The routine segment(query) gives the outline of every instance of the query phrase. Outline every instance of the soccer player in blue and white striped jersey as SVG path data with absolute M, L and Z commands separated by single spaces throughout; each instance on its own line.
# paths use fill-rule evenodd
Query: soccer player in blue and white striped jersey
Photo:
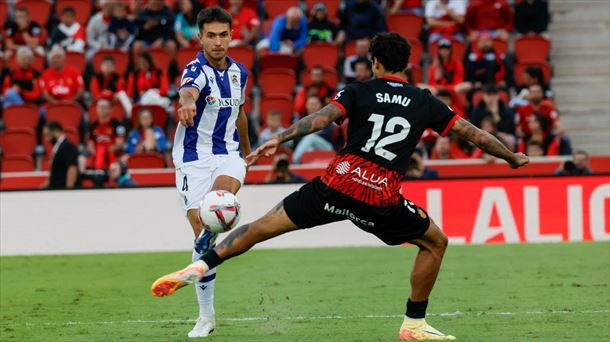
M 246 164 L 243 158 L 252 152 L 248 137 L 248 127 L 247 118 L 243 107 L 245 100 L 245 90 L 248 74 L 246 68 L 232 59 L 227 54 L 231 39 L 232 19 L 230 14 L 218 7 L 211 7 L 201 11 L 198 15 L 199 39 L 203 49 L 184 69 L 179 92 L 181 106 L 178 110 L 179 124 L 175 135 L 173 151 L 173 160 L 176 167 L 176 186 L 180 194 L 183 209 L 192 227 L 196 238 L 193 253 L 193 261 L 199 259 L 201 255 L 214 246 L 216 234 L 203 229 L 199 214 L 199 203 L 210 190 L 224 190 L 236 193 L 243 183 L 246 172 Z M 205 337 L 215 329 L 214 288 L 216 274 L 215 270 L 208 273 L 197 283 L 196 291 L 200 309 L 198 321 L 188 337 Z

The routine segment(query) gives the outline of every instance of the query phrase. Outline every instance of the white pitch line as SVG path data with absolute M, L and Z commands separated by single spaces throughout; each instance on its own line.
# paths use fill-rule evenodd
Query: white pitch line
M 219 321 L 232 321 L 236 322 L 259 321 L 272 321 L 276 320 L 297 321 L 322 320 L 364 319 L 385 318 L 402 318 L 403 315 L 378 314 L 376 315 L 363 315 L 345 316 L 339 315 L 317 316 L 267 317 L 262 316 L 256 317 L 230 317 L 220 318 Z M 495 316 L 543 315 L 559 315 L 582 314 L 606 314 L 610 313 L 610 309 L 604 310 L 595 310 L 573 311 L 564 310 L 544 311 L 506 312 L 487 312 L 483 311 L 475 312 L 464 312 L 460 311 L 437 313 L 428 313 L 427 316 L 438 316 L 442 317 L 451 316 L 482 316 L 486 315 Z M 81 322 L 77 321 L 59 322 L 46 322 L 34 323 L 28 322 L 24 324 L 27 326 L 34 326 L 38 325 L 53 326 L 88 325 L 105 325 L 128 324 L 151 324 L 174 323 L 192 323 L 197 320 L 192 319 L 186 320 L 136 320 L 114 321 L 97 321 Z

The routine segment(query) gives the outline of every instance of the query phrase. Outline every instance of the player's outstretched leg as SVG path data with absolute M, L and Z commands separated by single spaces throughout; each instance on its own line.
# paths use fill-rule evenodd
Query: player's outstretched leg
M 248 250 L 257 243 L 285 233 L 291 231 L 299 229 L 288 217 L 283 207 L 283 203 L 280 203 L 263 217 L 249 224 L 241 226 L 233 231 L 220 243 L 214 248 L 204 254 L 201 259 L 195 262 L 183 269 L 164 276 L 156 280 L 151 287 L 151 292 L 154 296 L 161 297 L 173 294 L 177 290 L 187 285 L 195 283 L 200 279 L 210 270 L 216 267 L 225 260 L 243 253 Z
M 424 235 L 420 238 L 411 242 L 419 247 L 419 251 L 417 255 L 411 275 L 411 293 L 407 302 L 407 308 L 404 320 L 399 332 L 399 340 L 455 340 L 454 336 L 444 334 L 427 324 L 425 318 L 428 299 L 437 277 L 441 264 L 444 253 L 447 247 L 448 240 L 446 236 L 434 222 L 430 219 L 430 226 Z

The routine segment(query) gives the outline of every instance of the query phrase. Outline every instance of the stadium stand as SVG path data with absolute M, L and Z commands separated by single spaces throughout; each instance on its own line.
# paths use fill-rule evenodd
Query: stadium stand
M 20 105 L 13 105 L 8 107 L 4 109 L 3 116 L 4 124 L 7 129 L 28 129 L 35 130 L 39 120 L 39 108 L 32 104 L 24 104 Z

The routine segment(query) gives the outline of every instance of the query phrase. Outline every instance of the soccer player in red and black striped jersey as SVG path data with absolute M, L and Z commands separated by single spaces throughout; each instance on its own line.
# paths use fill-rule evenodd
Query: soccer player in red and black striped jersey
M 455 337 L 442 333 L 428 325 L 424 319 L 429 296 L 437 276 L 448 239 L 423 209 L 400 195 L 400 184 L 411 156 L 424 130 L 431 128 L 443 136 L 451 132 L 473 143 L 484 151 L 507 161 L 512 168 L 528 165 L 529 157 L 520 153 L 513 153 L 494 137 L 454 114 L 452 110 L 425 90 L 407 84 L 404 73 L 410 53 L 410 46 L 404 38 L 394 33 L 380 33 L 372 40 L 370 49 L 376 80 L 351 83 L 336 95 L 335 100 L 317 112 L 301 119 L 287 130 L 261 146 L 247 158 L 251 164 L 260 156 L 272 156 L 281 143 L 318 131 L 335 121 L 349 119 L 347 142 L 323 177 L 314 179 L 286 198 L 262 218 L 234 230 L 227 238 L 188 267 L 158 279 L 151 289 L 154 296 L 170 295 L 179 288 L 197 280 L 206 272 L 226 260 L 245 252 L 257 243 L 290 231 L 312 227 L 336 221 L 350 220 L 359 228 L 375 235 L 388 245 L 398 245 L 408 242 L 418 246 L 419 250 L 411 275 L 411 291 L 407 304 L 405 319 L 400 329 L 400 340 L 449 340 Z

